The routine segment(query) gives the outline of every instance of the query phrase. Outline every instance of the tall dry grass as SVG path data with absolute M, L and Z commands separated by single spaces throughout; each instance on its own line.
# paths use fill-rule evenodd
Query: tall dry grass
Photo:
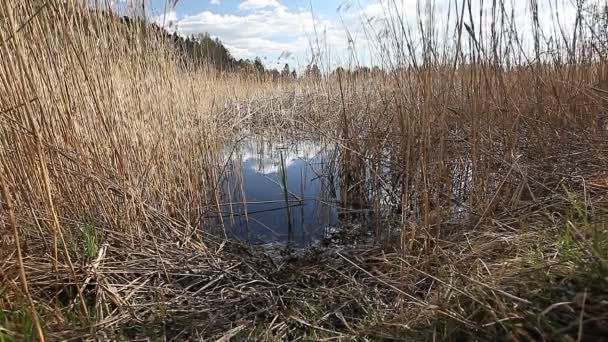
M 480 2 L 450 2 L 449 10 L 439 11 L 432 1 L 418 2 L 416 21 L 407 23 L 397 1 L 382 2 L 384 24 L 380 27 L 368 24 L 366 33 L 383 69 L 336 72 L 308 87 L 308 96 L 320 98 L 306 112 L 303 122 L 328 112 L 324 117 L 330 124 L 310 123 L 312 128 L 331 127 L 327 132 L 344 146 L 344 165 L 351 170 L 389 168 L 398 185 L 404 225 L 409 217 L 427 228 L 451 216 L 465 204 L 480 223 L 507 199 L 514 209 L 521 200 L 547 195 L 564 177 L 570 181 L 579 176 L 591 177 L 607 165 L 603 148 L 606 138 L 608 70 L 606 63 L 608 48 L 605 29 L 601 29 L 606 4 L 602 2 L 581 2 L 579 7 L 567 4 L 539 19 L 539 4 L 534 1 L 526 2 L 528 18 L 512 18 L 513 4 L 501 0 L 485 4 L 484 11 L 479 11 Z M 356 190 L 356 195 L 377 202 L 375 195 L 394 191 L 395 184 L 370 183 L 365 189 Z M 564 9 L 574 9 L 577 20 L 568 24 L 558 20 Z M 360 184 L 369 182 L 370 173 L 360 171 L 351 183 Z M 529 22 L 530 31 L 516 25 L 523 20 Z M 375 23 L 374 18 L 363 18 L 365 23 Z
M 73 222 L 87 217 L 127 233 L 131 244 L 149 232 L 146 227 L 155 214 L 169 216 L 187 222 L 199 218 L 203 205 L 214 201 L 213 184 L 218 181 L 214 169 L 218 148 L 231 122 L 225 122 L 226 105 L 255 93 L 258 86 L 255 82 L 185 65 L 166 42 L 149 27 L 136 22 L 128 26 L 104 11 L 92 11 L 77 1 L 68 5 L 52 2 L 14 2 L 3 5 L 2 17 L 2 104 L 2 158 L 10 195 L 19 209 L 18 223 L 23 227 L 40 227 L 40 231 L 30 234 L 57 236 Z
M 381 37 L 373 26 L 368 28 L 384 69 L 336 72 L 321 79 L 309 80 L 297 109 L 290 118 L 336 142 L 341 151 L 342 200 L 346 206 L 372 208 L 371 229 L 389 251 L 398 242 L 399 261 L 378 275 L 385 288 L 395 284 L 437 311 L 430 315 L 439 321 L 443 331 L 430 333 L 425 337 L 470 338 L 507 334 L 515 340 L 554 338 L 563 332 L 579 340 L 604 331 L 590 321 L 606 322 L 606 315 L 586 312 L 575 299 L 566 295 L 571 314 L 551 313 L 560 294 L 570 291 L 586 296 L 587 304 L 595 308 L 605 297 L 606 200 L 608 156 L 608 96 L 607 38 L 605 28 L 605 2 L 596 2 L 600 7 L 575 6 L 576 20 L 568 26 L 554 19 L 548 27 L 540 25 L 538 1 L 527 1 L 529 29 L 517 26 L 506 1 L 487 2 L 487 11 L 476 11 L 474 2 L 451 2 L 450 21 L 430 20 L 436 13 L 431 1 L 418 2 L 419 14 L 415 23 L 405 23 L 395 10 L 398 2 L 387 1 L 383 4 L 388 22 Z M 405 294 L 387 317 L 411 326 L 417 321 L 424 329 L 435 325 L 418 321 L 429 311 L 415 309 Z M 578 314 L 577 332 L 559 320 L 575 320 Z M 590 250 L 582 263 L 571 258 L 584 250 Z M 575 231 L 577 248 L 571 249 L 571 229 Z M 555 263 L 568 266 L 554 268 Z
M 269 89 L 257 81 L 237 75 L 220 74 L 211 68 L 195 67 L 178 55 L 163 35 L 143 22 L 132 20 L 129 25 L 103 9 L 92 10 L 85 2 L 4 1 L 0 7 L 0 160 L 4 198 L 0 220 L 2 224 L 2 292 L 9 296 L 2 306 L 9 305 L 20 291 L 12 292 L 12 276 L 19 274 L 26 294 L 28 280 L 18 266 L 37 258 L 50 260 L 57 284 L 76 281 L 75 273 L 84 258 L 94 258 L 110 235 L 115 237 L 116 248 L 138 249 L 143 240 L 182 241 L 186 235 L 194 241 L 206 212 L 219 201 L 220 153 L 226 136 L 237 121 L 226 113 L 232 110 L 232 105 Z M 93 243 L 90 255 L 84 252 L 84 242 Z M 88 312 L 81 298 L 82 313 Z M 35 290 L 35 297 L 40 298 L 41 293 Z
M 275 132 L 281 130 L 312 132 L 334 141 L 341 150 L 342 197 L 345 206 L 373 209 L 372 229 L 389 251 L 397 240 L 397 254 L 379 257 L 387 270 L 358 281 L 360 289 L 371 284 L 397 291 L 396 306 L 382 312 L 387 318 L 425 326 L 433 316 L 443 314 L 466 325 L 489 324 L 503 329 L 502 320 L 520 313 L 512 303 L 528 303 L 502 289 L 512 286 L 533 245 L 565 223 L 571 200 L 562 190 L 566 187 L 582 194 L 586 210 L 602 220 L 606 174 L 608 82 L 605 38 L 592 21 L 593 15 L 580 9 L 572 36 L 555 24 L 552 32 L 542 32 L 531 1 L 532 34 L 518 31 L 503 1 L 492 2 L 490 26 L 471 25 L 477 16 L 469 2 L 456 2 L 448 24 L 431 21 L 433 6 L 422 6 L 415 29 L 427 33 L 416 37 L 386 1 L 387 33 L 380 38 L 369 28 L 384 69 L 367 74 L 344 71 L 318 79 L 302 79 L 296 86 L 261 83 L 235 74 L 228 75 L 189 66 L 145 24 L 124 25 L 105 11 L 92 11 L 81 2 L 22 2 L 9 0 L 0 5 L 0 168 L 4 198 L 0 219 L 9 237 L 3 240 L 1 306 L 14 310 L 17 299 L 24 299 L 33 318 L 39 308 L 67 327 L 56 306 L 58 301 L 70 309 L 79 306 L 82 319 L 126 321 L 123 307 L 138 310 L 153 302 L 153 313 L 166 313 L 165 292 L 183 296 L 181 281 L 192 260 L 221 253 L 223 242 L 210 251 L 202 235 L 214 222 L 206 221 L 222 200 L 223 146 L 235 131 L 254 128 Z M 205 310 L 225 305 L 224 293 L 213 293 L 216 284 L 227 286 L 217 270 L 232 269 L 235 263 L 214 262 L 196 272 L 211 274 Z M 233 282 L 269 284 L 268 279 L 252 270 L 242 276 L 228 273 Z M 237 295 L 273 298 L 280 290 L 269 286 L 246 294 L 240 286 Z M 92 305 L 88 288 L 93 278 L 102 284 Z M 362 275 L 357 264 L 348 282 Z M 104 258 L 113 260 L 100 272 Z M 523 48 L 524 36 L 532 48 Z M 415 306 L 406 299 L 415 296 Z

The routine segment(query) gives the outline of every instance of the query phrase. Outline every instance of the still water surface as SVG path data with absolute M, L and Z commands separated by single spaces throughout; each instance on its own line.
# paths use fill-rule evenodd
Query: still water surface
M 285 242 L 289 241 L 300 246 L 304 246 L 322 237 L 328 228 L 338 223 L 338 205 L 339 201 L 338 182 L 336 175 L 335 146 L 312 140 L 289 141 L 280 137 L 250 136 L 233 145 L 227 153 L 229 157 L 229 173 L 228 180 L 224 185 L 224 195 L 232 204 L 223 208 L 223 219 L 229 236 L 254 243 Z

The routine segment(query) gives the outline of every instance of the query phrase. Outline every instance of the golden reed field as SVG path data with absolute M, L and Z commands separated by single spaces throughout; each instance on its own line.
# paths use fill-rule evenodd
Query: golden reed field
M 455 1 L 455 26 L 421 20 L 417 28 L 436 26 L 447 33 L 411 35 L 397 15 L 392 15 L 384 37 L 375 45 L 382 68 L 341 68 L 325 73 L 278 78 L 239 70 L 225 70 L 190 62 L 160 29 L 139 18 L 126 22 L 101 6 L 96 8 L 83 1 L 5 1 L 0 2 L 0 304 L 0 341 L 108 340 L 327 341 L 439 340 L 598 341 L 608 337 L 608 5 L 578 7 L 576 27 L 541 32 L 535 1 L 529 1 L 532 32 L 523 34 L 506 11 L 504 1 L 492 1 L 491 31 L 466 24 L 472 15 L 470 1 Z M 335 207 L 346 212 L 333 229 L 340 241 L 303 248 L 286 245 L 278 259 L 265 245 L 249 243 L 226 233 L 237 212 L 234 206 L 244 200 L 243 180 L 227 152 L 243 138 L 253 134 L 288 141 L 315 139 L 332 148 L 330 164 L 338 188 Z M 283 191 L 288 215 L 293 215 L 286 163 L 281 151 L 277 187 Z

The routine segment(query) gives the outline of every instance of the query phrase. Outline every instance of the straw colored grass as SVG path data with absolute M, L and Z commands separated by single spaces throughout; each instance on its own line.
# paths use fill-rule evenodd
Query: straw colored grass
M 198 339 L 308 340 L 553 339 L 593 340 L 607 334 L 608 235 L 606 231 L 608 146 L 606 47 L 592 25 L 581 25 L 575 37 L 554 36 L 557 46 L 538 33 L 532 34 L 533 48 L 529 56 L 512 34 L 517 29 L 502 12 L 492 33 L 466 26 L 468 7 L 455 7 L 454 45 L 426 35 L 415 43 L 399 18 L 391 17 L 386 40 L 377 42 L 384 69 L 355 73 L 344 70 L 328 75 L 278 83 L 191 65 L 151 27 L 135 20 L 130 26 L 104 11 L 91 9 L 79 2 L 5 2 L 0 7 L 0 172 L 3 196 L 0 218 L 3 227 L 0 254 L 0 338 L 9 340 L 40 339 Z M 227 200 L 222 186 L 228 181 L 224 148 L 242 133 L 317 135 L 337 146 L 343 207 L 369 210 L 371 216 L 364 222 L 344 222 L 343 232 L 374 237 L 361 244 L 315 249 L 277 264 L 262 247 L 245 246 L 210 234 L 222 226 L 219 204 Z M 425 46 L 424 51 L 410 52 L 406 46 Z M 437 24 L 420 21 L 418 28 Z

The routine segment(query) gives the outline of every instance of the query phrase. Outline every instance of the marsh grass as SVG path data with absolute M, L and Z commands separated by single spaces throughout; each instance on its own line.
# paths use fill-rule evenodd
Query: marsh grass
M 90 258 L 94 258 L 98 255 L 99 249 L 101 242 L 101 237 L 99 236 L 98 229 L 93 224 L 89 223 L 85 223 L 82 227 L 82 234 L 85 245 L 86 256 Z
M 4 342 L 19 341 L 36 341 L 36 336 L 35 325 L 31 318 L 31 314 L 27 308 L 12 307 L 11 311 L 0 311 L 0 341 Z
M 576 34 L 541 32 L 537 17 L 530 15 L 532 51 L 522 49 L 522 32 L 510 18 L 504 1 L 492 2 L 491 32 L 477 24 L 470 2 L 457 3 L 447 24 L 431 21 L 433 6 L 421 6 L 415 29 L 426 32 L 418 36 L 388 7 L 386 36 L 376 42 L 384 69 L 356 73 L 347 71 L 289 82 L 264 82 L 257 78 L 191 66 L 149 26 L 137 20 L 127 26 L 103 9 L 92 10 L 83 2 L 10 1 L 0 3 L 0 172 L 3 189 L 1 220 L 17 246 L 1 259 L 0 339 L 87 337 L 91 338 L 216 338 L 240 336 L 265 340 L 322 339 L 491 339 L 498 336 L 514 339 L 595 338 L 606 331 L 607 232 L 606 228 L 608 149 L 603 115 L 608 109 L 606 46 L 592 14 L 579 9 Z M 342 207 L 370 210 L 372 217 L 363 228 L 374 232 L 374 241 L 337 250 L 315 251 L 277 267 L 262 251 L 208 234 L 215 228 L 226 228 L 221 207 L 226 201 L 224 189 L 228 164 L 222 157 L 223 146 L 243 130 L 319 136 L 338 147 L 332 169 L 340 171 Z M 449 32 L 444 36 L 433 34 L 438 28 Z M 289 205 L 285 178 L 282 185 Z

